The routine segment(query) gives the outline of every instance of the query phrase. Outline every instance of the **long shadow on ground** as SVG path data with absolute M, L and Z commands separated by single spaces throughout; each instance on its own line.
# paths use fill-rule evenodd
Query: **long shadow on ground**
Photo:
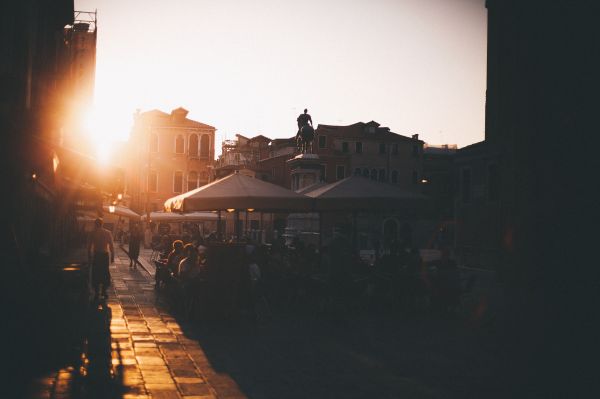
M 494 360 L 494 346 L 489 336 L 479 330 L 471 328 L 461 321 L 429 317 L 402 319 L 388 315 L 359 315 L 337 321 L 328 316 L 290 315 L 285 316 L 278 314 L 267 323 L 228 322 L 205 322 L 184 324 L 186 335 L 199 341 L 215 371 L 229 374 L 238 384 L 245 394 L 252 398 L 329 398 L 333 397 L 362 398 L 374 397 L 381 398 L 456 398 L 501 396 L 496 381 L 496 364 Z

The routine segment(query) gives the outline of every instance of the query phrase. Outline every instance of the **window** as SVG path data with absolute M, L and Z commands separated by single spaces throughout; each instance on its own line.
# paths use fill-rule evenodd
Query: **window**
M 488 199 L 491 201 L 495 201 L 499 199 L 500 180 L 499 177 L 498 168 L 496 164 L 489 164 L 488 167 Z
M 363 171 L 363 177 L 367 177 L 368 179 L 369 175 L 369 170 L 368 168 L 364 168 Z
M 176 138 L 175 143 L 175 153 L 182 154 L 185 152 L 184 147 L 184 139 L 182 135 L 178 135 Z
M 327 175 L 327 165 L 325 164 L 321 164 L 321 181 L 326 181 Z
M 398 143 L 393 143 L 392 146 L 392 155 L 398 155 Z
M 318 145 L 320 149 L 322 149 L 326 148 L 326 138 L 328 138 L 324 135 L 319 135 L 318 138 Z
M 360 168 L 356 168 L 354 172 L 354 176 L 361 176 L 361 170 Z
M 348 153 L 349 151 L 349 143 L 347 142 L 342 142 L 342 152 L 344 153 Z
M 198 176 L 197 172 L 193 171 L 190 171 L 188 175 L 187 187 L 188 191 L 190 191 L 198 187 Z
M 176 171 L 175 173 L 174 171 L 173 186 L 173 192 L 176 193 L 181 193 L 183 190 L 183 173 L 180 171 Z
M 339 180 L 344 179 L 345 177 L 345 166 L 343 165 L 337 165 L 336 168 L 336 179 Z
M 158 190 L 158 183 L 157 172 L 155 171 L 150 171 L 148 175 L 148 177 L 147 188 L 149 192 L 157 192 Z
M 379 175 L 378 173 L 379 181 L 381 182 L 385 182 L 385 180 L 386 174 L 384 169 L 379 169 Z
M 209 135 L 206 134 L 201 136 L 200 145 L 200 157 L 203 158 L 209 158 L 210 154 L 210 139 Z
M 377 180 L 377 176 L 378 174 L 376 169 L 372 169 L 370 174 L 370 178 L 373 180 Z
M 412 183 L 413 185 L 417 185 L 418 183 L 418 172 L 413 170 L 412 175 Z
M 379 146 L 379 154 L 385 154 L 386 152 L 386 144 L 384 143 L 380 143 Z
M 398 183 L 398 171 L 394 170 L 393 170 L 391 174 L 391 183 L 395 183 L 394 184 Z
M 190 157 L 197 157 L 198 155 L 198 136 L 195 134 L 191 134 L 189 138 L 189 144 L 188 153 Z
M 462 170 L 461 179 L 461 191 L 462 203 L 466 203 L 470 202 L 471 192 L 471 170 L 469 169 L 464 169 Z
M 159 141 L 158 134 L 154 133 L 150 135 L 149 145 L 150 151 L 151 152 L 155 153 L 158 152 Z
M 362 142 L 356 142 L 355 145 L 355 151 L 357 154 L 361 154 L 363 151 L 363 149 Z

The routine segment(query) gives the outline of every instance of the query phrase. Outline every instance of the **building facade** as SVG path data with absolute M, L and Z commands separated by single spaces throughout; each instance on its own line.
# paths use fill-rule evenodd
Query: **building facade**
M 359 122 L 348 126 L 318 125 L 312 151 L 320 156 L 323 166 L 322 178 L 326 182 L 333 182 L 355 174 L 383 182 L 387 182 L 412 191 L 420 191 L 423 169 L 423 141 L 419 139 L 417 134 L 409 137 L 391 132 L 388 127 L 382 127 L 376 122 L 372 121 L 367 123 Z
M 457 151 L 457 145 L 453 144 L 435 145 L 425 144 L 423 151 L 423 177 L 421 181 L 423 189 L 423 194 L 429 196 L 433 202 L 433 209 L 437 217 L 443 220 L 452 220 L 454 216 L 454 203 L 456 182 L 456 178 L 454 170 L 454 161 Z
M 232 173 L 236 170 L 244 169 L 253 170 L 257 170 L 259 161 L 269 156 L 269 144 L 272 140 L 262 135 L 248 138 L 240 134 L 236 134 L 236 140 L 224 140 L 222 143 L 222 152 L 215 164 L 214 173 L 216 179 L 224 177 Z
M 186 118 L 188 111 L 180 107 L 168 113 L 156 110 L 136 114 L 129 142 L 129 160 L 126 192 L 131 198 L 131 206 L 135 211 L 143 213 L 160 210 L 164 201 L 172 196 L 192 190 L 209 182 L 214 162 L 215 127 Z

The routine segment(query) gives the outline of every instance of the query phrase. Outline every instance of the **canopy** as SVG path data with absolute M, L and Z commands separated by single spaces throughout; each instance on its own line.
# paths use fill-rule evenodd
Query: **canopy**
M 167 200 L 164 205 L 166 211 L 179 211 L 183 212 L 232 209 L 240 210 L 251 209 L 262 211 L 310 211 L 313 200 L 312 199 L 282 187 L 251 177 L 237 173 L 234 173 L 209 184 Z
M 306 196 L 311 197 L 315 199 L 315 209 L 319 211 L 365 211 L 399 209 L 405 209 L 417 206 L 424 203 L 428 197 L 421 194 L 405 190 L 391 184 L 374 181 L 364 177 L 352 176 L 330 184 L 318 186 L 313 190 L 305 193 Z
M 132 219 L 138 220 L 140 219 L 140 215 L 128 208 L 123 206 L 115 205 L 114 206 L 114 212 L 111 213 L 108 205 L 103 205 L 103 209 L 105 213 L 106 212 L 120 216 L 126 217 Z
M 162 212 L 150 212 L 150 220 L 157 222 L 181 222 L 204 221 L 217 220 L 219 215 L 211 212 L 195 212 L 180 214 L 182 213 Z M 147 217 L 146 215 L 142 215 L 141 220 L 145 221 Z

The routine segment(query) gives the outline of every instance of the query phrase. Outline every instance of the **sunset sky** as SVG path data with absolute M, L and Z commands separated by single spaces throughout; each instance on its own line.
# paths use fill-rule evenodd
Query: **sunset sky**
M 216 127 L 218 139 L 233 138 L 236 133 L 251 136 L 262 134 L 272 138 L 291 137 L 296 133 L 296 117 L 307 106 L 315 124 L 346 124 L 374 120 L 398 133 L 407 135 L 418 133 L 427 143 L 456 143 L 461 147 L 483 139 L 486 65 L 486 11 L 483 0 L 314 0 L 297 1 L 275 0 L 238 1 L 226 0 L 75 0 L 75 10 L 98 10 L 98 42 L 94 121 L 95 135 L 103 140 L 127 139 L 135 110 L 160 109 L 166 111 L 182 106 L 190 111 L 189 117 Z

